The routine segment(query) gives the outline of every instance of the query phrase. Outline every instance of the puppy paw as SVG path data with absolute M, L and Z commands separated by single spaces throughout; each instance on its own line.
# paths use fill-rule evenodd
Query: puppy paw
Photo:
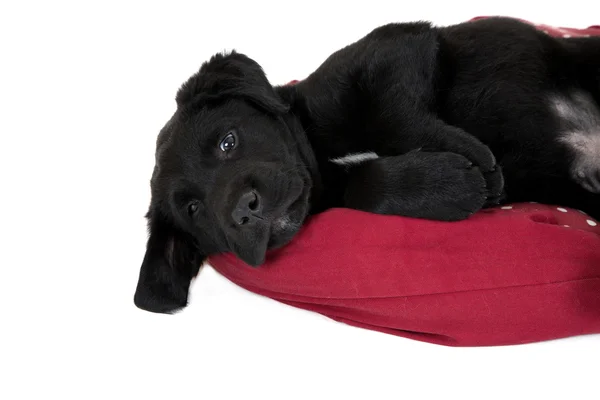
M 485 179 L 486 183 L 487 198 L 484 207 L 491 207 L 499 205 L 505 198 L 506 196 L 504 189 L 504 179 L 501 167 L 497 164 L 491 172 L 485 172 L 483 175 Z
M 481 169 L 464 156 L 448 152 L 426 152 L 418 151 L 399 156 L 382 157 L 359 164 L 351 169 L 347 186 L 344 196 L 344 205 L 347 207 L 380 214 L 392 214 L 418 218 L 447 221 L 463 220 L 480 210 L 488 200 L 500 195 L 503 186 L 502 175 L 499 169 L 484 174 Z
M 496 159 L 490 148 L 473 137 L 469 136 L 465 136 L 460 138 L 456 137 L 451 146 L 435 147 L 434 146 L 426 150 L 433 151 L 439 151 L 441 150 L 462 155 L 485 173 L 492 172 L 496 169 L 497 164 Z
M 442 171 L 441 180 L 435 184 L 436 189 L 438 193 L 437 197 L 438 201 L 428 214 L 427 218 L 439 220 L 454 221 L 466 219 L 473 214 L 483 208 L 489 196 L 486 183 L 486 179 L 480 168 L 474 165 L 471 161 L 460 155 L 452 153 L 436 153 L 436 160 L 433 160 Z M 495 177 L 492 183 L 497 184 Z

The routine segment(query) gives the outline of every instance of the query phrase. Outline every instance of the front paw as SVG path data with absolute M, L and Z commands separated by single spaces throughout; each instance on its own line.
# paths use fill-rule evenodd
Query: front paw
M 482 172 L 486 182 L 487 194 L 487 198 L 485 206 L 494 206 L 499 204 L 505 197 L 504 190 L 504 180 L 501 167 L 497 163 L 494 155 L 489 147 L 484 145 L 470 147 L 466 152 L 461 154 L 471 161 Z
M 485 178 L 480 169 L 466 158 L 458 154 L 446 152 L 413 152 L 400 156 L 384 157 L 366 162 L 352 169 L 344 197 L 344 203 L 346 207 L 382 214 L 391 214 L 435 220 L 452 221 L 465 219 L 482 208 L 488 197 Z
M 502 169 L 499 165 L 495 165 L 490 171 L 482 172 L 481 168 L 472 164 L 465 158 L 459 155 L 448 153 L 444 156 L 454 170 L 455 177 L 450 179 L 455 179 L 457 187 L 453 190 L 459 191 L 464 190 L 467 195 L 468 199 L 461 200 L 461 204 L 467 204 L 467 206 L 460 206 L 463 212 L 456 210 L 448 215 L 456 217 L 448 220 L 460 220 L 465 218 L 482 208 L 493 207 L 498 205 L 503 202 L 506 197 L 504 189 L 504 180 Z M 481 184 L 481 178 L 483 178 L 483 187 Z M 483 203 L 480 202 L 483 196 Z
M 499 205 L 506 197 L 504 189 L 504 179 L 501 167 L 497 164 L 494 169 L 489 172 L 485 172 L 483 175 L 486 181 L 486 190 L 487 198 L 484 207 L 493 207 Z
M 482 173 L 480 168 L 461 155 L 450 153 L 432 153 L 432 167 L 439 172 L 430 178 L 436 182 L 429 182 L 435 189 L 430 208 L 424 210 L 424 218 L 448 221 L 464 220 L 484 207 L 488 198 L 488 191 L 485 174 Z M 496 180 L 497 176 L 491 179 Z

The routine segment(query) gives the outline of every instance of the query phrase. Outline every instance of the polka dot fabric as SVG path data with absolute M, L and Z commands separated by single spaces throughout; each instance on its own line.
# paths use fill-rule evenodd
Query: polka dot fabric
M 533 23 L 527 20 L 519 19 L 521 21 L 533 25 L 540 30 L 552 36 L 559 37 L 567 38 L 574 37 L 587 37 L 600 35 L 600 25 L 595 25 L 582 29 L 563 27 L 556 27 L 544 24 L 539 24 Z M 471 20 L 485 19 L 490 17 L 476 17 Z
M 295 307 L 316 312 L 345 324 L 426 342 L 451 346 L 487 346 L 520 344 L 600 332 L 600 227 L 598 222 L 582 212 L 564 207 L 531 203 L 521 203 L 483 210 L 464 221 L 452 223 L 370 214 L 348 209 L 333 209 L 310 218 L 290 244 L 268 254 L 266 264 L 253 269 L 231 254 L 214 255 L 207 261 L 221 274 L 245 289 Z M 581 30 L 537 25 L 548 34 L 565 37 L 600 35 L 599 26 Z
M 600 235 L 600 226 L 596 220 L 592 218 L 582 211 L 557 206 L 553 206 L 535 203 L 517 203 L 513 204 L 481 211 L 483 213 L 520 213 L 529 215 L 534 220 L 538 222 L 550 224 L 565 228 L 582 230 L 595 233 Z

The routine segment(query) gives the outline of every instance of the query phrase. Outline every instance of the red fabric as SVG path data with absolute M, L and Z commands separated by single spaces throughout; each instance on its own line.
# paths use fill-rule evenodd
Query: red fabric
M 317 312 L 348 324 L 428 342 L 456 346 L 517 344 L 590 333 L 600 333 L 600 229 L 594 220 L 577 211 L 541 205 L 530 206 L 518 204 L 511 209 L 495 209 L 482 211 L 466 221 L 451 223 L 372 214 L 346 209 L 333 209 L 311 218 L 292 242 L 283 248 L 269 253 L 266 264 L 255 270 L 230 254 L 211 257 L 210 262 L 220 273 L 243 288 L 293 306 Z
M 584 37 L 600 35 L 600 25 L 596 25 L 586 28 L 582 29 L 562 27 L 556 27 L 544 24 L 536 24 L 526 20 L 518 19 L 521 21 L 535 26 L 539 29 L 552 36 L 563 37 Z M 476 17 L 471 20 L 485 19 L 489 17 Z
M 347 324 L 432 343 L 454 346 L 474 346 L 519 344 L 600 332 L 600 227 L 597 222 L 581 212 L 564 208 L 529 203 L 484 210 L 465 221 L 451 223 L 394 216 L 381 216 L 348 209 L 333 209 L 310 218 L 295 239 L 282 249 L 269 252 L 266 263 L 259 268 L 251 268 L 231 254 L 212 256 L 208 262 L 220 273 L 243 288 L 296 307 L 317 312 Z M 600 34 L 600 28 L 592 28 L 584 31 L 568 30 L 574 36 L 581 32 Z M 566 34 L 544 26 L 551 34 Z

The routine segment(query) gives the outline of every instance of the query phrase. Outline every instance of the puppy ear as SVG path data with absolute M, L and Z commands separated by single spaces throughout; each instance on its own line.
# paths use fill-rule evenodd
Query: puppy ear
M 201 66 L 200 70 L 181 86 L 177 94 L 176 101 L 180 107 L 192 102 L 197 103 L 215 101 L 221 101 L 227 98 L 241 98 L 250 102 L 265 111 L 276 115 L 286 113 L 289 109 L 289 105 L 285 104 L 269 82 L 262 68 L 257 62 L 242 54 L 234 51 L 228 54 L 220 53 L 215 55 Z
M 134 297 L 134 304 L 141 309 L 158 313 L 172 313 L 186 306 L 191 279 L 196 276 L 205 257 L 199 253 L 191 237 L 171 227 L 169 223 L 150 217 L 149 229 L 150 233 L 145 254 L 140 271 L 138 283 Z
M 289 106 L 283 103 L 280 97 L 276 93 L 271 86 L 254 86 L 248 85 L 245 87 L 241 87 L 238 92 L 240 97 L 244 98 L 262 110 L 275 115 L 280 115 L 285 113 L 289 110 Z

